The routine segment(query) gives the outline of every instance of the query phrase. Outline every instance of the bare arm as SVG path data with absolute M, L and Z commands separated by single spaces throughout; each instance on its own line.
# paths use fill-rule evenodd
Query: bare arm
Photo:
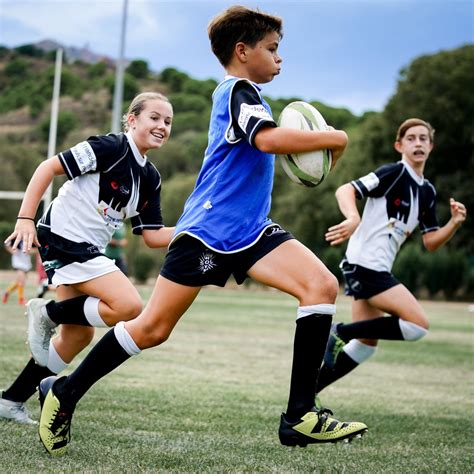
M 467 215 L 467 210 L 463 204 L 450 197 L 450 202 L 451 218 L 445 225 L 437 230 L 423 234 L 423 243 L 426 249 L 431 252 L 436 250 L 449 240 L 450 240 L 465 220 Z
M 336 197 L 340 211 L 346 219 L 334 226 L 330 227 L 325 235 L 325 238 L 332 246 L 337 245 L 347 240 L 354 233 L 360 222 L 360 215 L 356 203 L 356 192 L 354 188 L 350 183 L 346 183 L 338 188 L 336 191 Z
M 153 229 L 147 229 L 143 230 L 143 238 L 146 245 L 151 248 L 163 248 L 167 247 L 170 243 L 175 229 L 174 227 L 164 227 L 155 230 Z
M 66 174 L 57 155 L 42 162 L 35 171 L 27 187 L 18 215 L 24 217 L 34 218 L 40 202 L 44 193 L 55 176 Z M 23 241 L 23 251 L 28 254 L 34 244 L 39 246 L 36 234 L 36 228 L 33 220 L 23 219 L 19 219 L 16 223 L 14 232 L 7 238 L 5 242 L 11 242 L 12 251 L 15 251 L 20 242 Z
M 255 145 L 261 152 L 278 154 L 299 153 L 320 150 L 331 149 L 333 157 L 333 167 L 337 160 L 341 157 L 347 145 L 348 141 L 347 134 L 343 131 L 338 130 L 316 131 L 307 131 L 278 127 L 274 128 L 266 127 L 258 131 L 255 137 Z

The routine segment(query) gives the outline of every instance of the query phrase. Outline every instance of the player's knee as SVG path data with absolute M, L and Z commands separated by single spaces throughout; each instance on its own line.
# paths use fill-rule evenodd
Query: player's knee
M 136 331 L 136 343 L 140 349 L 144 349 L 154 347 L 162 344 L 169 338 L 170 332 L 164 329 L 159 326 L 151 326 L 145 325 L 140 328 L 140 331 Z
M 120 321 L 128 321 L 133 319 L 137 317 L 141 312 L 143 307 L 142 300 L 133 298 L 120 303 L 119 307 L 117 309 L 120 316 Z
M 81 326 L 81 327 L 74 328 L 78 330 L 68 331 L 67 336 L 62 334 L 61 333 L 60 340 L 61 342 L 69 347 L 75 347 L 79 352 L 86 347 L 92 342 L 95 332 L 95 327 Z
M 319 291 L 324 295 L 324 299 L 329 302 L 333 302 L 336 300 L 339 288 L 339 284 L 337 279 L 335 275 L 328 271 L 318 280 L 320 281 L 315 282 L 319 287 Z
M 339 287 L 337 279 L 331 272 L 327 271 L 322 274 L 313 275 L 306 280 L 303 285 L 299 297 L 300 301 L 303 305 L 309 303 L 304 303 L 309 301 L 311 304 L 315 304 L 315 302 L 334 303 L 336 299 Z
M 426 336 L 428 332 L 428 328 L 426 328 L 414 323 L 400 319 L 399 323 L 400 327 L 404 340 L 409 341 L 416 341 Z

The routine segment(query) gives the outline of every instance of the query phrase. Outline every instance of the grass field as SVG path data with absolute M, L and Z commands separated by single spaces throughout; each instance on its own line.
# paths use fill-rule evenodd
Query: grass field
M 170 340 L 160 348 L 151 349 L 134 358 L 94 386 L 77 407 L 72 429 L 72 444 L 63 458 L 52 458 L 42 448 L 35 428 L 0 420 L 0 472 L 220 472 L 259 472 L 430 473 L 453 472 L 466 473 L 474 471 L 473 402 L 473 317 L 466 303 L 422 303 L 430 316 L 432 327 L 428 337 L 416 343 L 382 342 L 376 355 L 352 374 L 323 392 L 322 400 L 341 418 L 364 421 L 370 428 L 365 437 L 350 444 L 310 446 L 306 449 L 282 447 L 277 435 L 280 412 L 286 408 L 296 304 L 291 298 L 273 291 L 251 290 L 221 290 L 209 288 L 205 290 L 177 327 Z M 14 299 L 0 309 L 0 387 L 8 386 L 29 356 L 25 345 L 26 319 Z M 350 300 L 342 295 L 338 300 L 338 320 L 350 320 Z M 39 412 L 37 399 L 31 399 L 27 405 L 37 419 Z M 145 299 L 149 291 L 141 289 Z

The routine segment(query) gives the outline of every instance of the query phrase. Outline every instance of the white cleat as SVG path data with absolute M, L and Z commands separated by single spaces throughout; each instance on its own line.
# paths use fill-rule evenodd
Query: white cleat
M 26 313 L 28 320 L 28 342 L 31 354 L 38 365 L 45 367 L 48 361 L 49 347 L 51 337 L 56 333 L 54 329 L 58 325 L 52 321 L 46 313 L 45 306 L 52 300 L 46 300 L 39 298 L 35 298 L 28 301 L 27 306 Z
M 11 401 L 6 399 L 0 398 L 0 419 L 7 419 L 23 424 L 29 424 L 36 425 L 39 423 L 32 419 L 26 407 L 23 403 Z

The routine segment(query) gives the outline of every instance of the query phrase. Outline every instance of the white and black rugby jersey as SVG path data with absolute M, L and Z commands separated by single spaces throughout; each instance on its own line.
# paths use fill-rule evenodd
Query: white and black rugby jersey
M 156 167 L 140 154 L 130 134 L 121 133 L 117 135 L 93 136 L 58 155 L 69 180 L 60 189 L 58 195 L 53 201 L 38 225 L 49 228 L 55 234 L 75 242 L 90 242 L 103 251 L 117 228 L 121 227 L 124 219 L 131 219 L 133 233 L 141 234 L 144 229 L 157 229 L 163 227 L 160 201 L 161 177 Z
M 432 184 L 423 177 L 418 176 L 406 161 L 396 163 L 385 165 L 363 177 L 350 183 L 355 187 L 357 198 L 368 198 L 364 208 L 361 222 L 349 241 L 346 253 L 347 259 L 351 264 L 357 264 L 376 271 L 391 271 L 395 257 L 403 243 L 419 224 L 421 233 L 433 231 L 439 228 L 436 213 L 436 191 Z

